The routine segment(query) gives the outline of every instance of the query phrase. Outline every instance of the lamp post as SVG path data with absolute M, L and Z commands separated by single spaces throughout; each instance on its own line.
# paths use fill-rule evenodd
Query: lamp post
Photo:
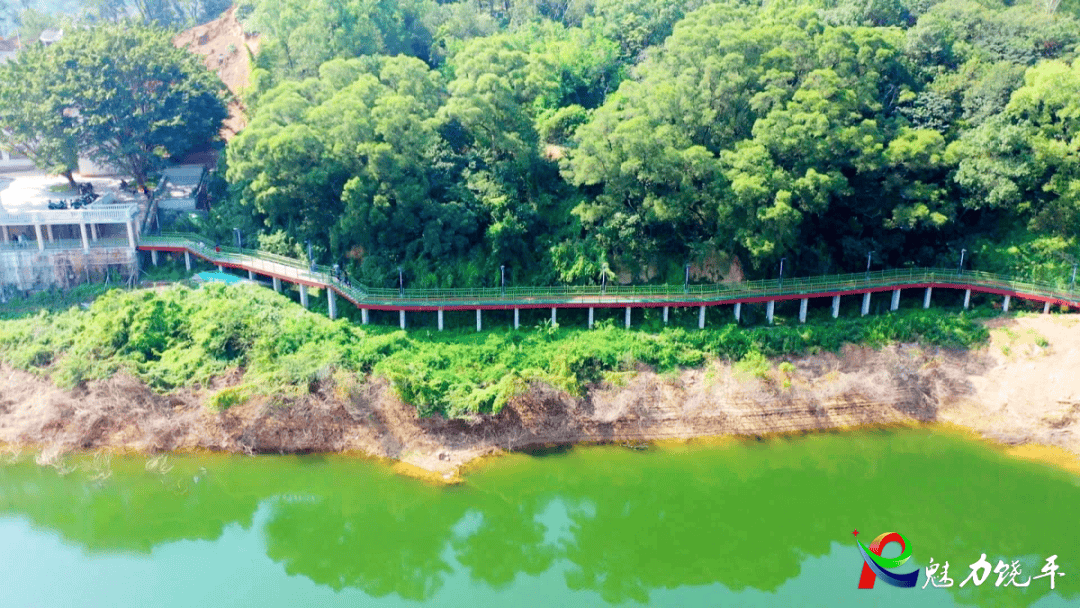
M 239 248 L 242 252 L 242 244 L 241 235 L 240 231 L 238 227 L 234 227 L 234 233 L 236 238 L 238 250 Z
M 307 240 L 306 243 L 309 260 L 309 268 L 312 273 L 315 269 L 315 262 L 313 257 L 312 248 L 312 244 L 310 240 Z
M 962 248 L 959 265 L 958 266 L 958 271 L 957 275 L 959 276 L 963 274 L 962 273 L 964 257 L 966 253 L 966 249 Z
M 784 263 L 787 257 L 783 257 L 780 261 L 778 287 L 782 288 L 782 281 L 783 277 Z
M 867 264 L 865 276 L 866 280 L 869 281 L 869 275 L 871 267 L 872 257 L 875 251 L 870 251 L 868 254 Z
M 606 275 L 608 268 L 606 262 L 602 267 L 602 284 L 601 295 L 606 294 Z
M 403 271 L 402 267 L 398 266 L 399 278 L 399 295 L 403 297 Z
M 1077 272 L 1077 268 L 1078 264 L 1074 263 L 1071 280 L 1070 287 L 1070 291 L 1076 290 L 1075 289 L 1076 278 Z
M 505 297 L 505 265 L 500 265 L 501 287 L 501 294 Z
M 684 293 L 688 293 L 688 285 L 690 265 L 686 263 L 685 267 L 684 284 Z

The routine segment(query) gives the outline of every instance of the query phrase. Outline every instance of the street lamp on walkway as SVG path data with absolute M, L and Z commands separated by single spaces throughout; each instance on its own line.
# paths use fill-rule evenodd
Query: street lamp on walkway
M 958 276 L 962 275 L 964 257 L 966 253 L 966 249 L 962 249 L 961 253 L 960 260 L 958 267 L 958 272 L 957 274 Z
M 872 257 L 875 252 L 871 250 L 868 254 L 867 264 L 865 276 L 866 280 L 869 281 L 869 275 L 872 261 Z
M 778 287 L 782 288 L 782 281 L 783 277 L 784 263 L 787 257 L 783 257 L 780 261 Z

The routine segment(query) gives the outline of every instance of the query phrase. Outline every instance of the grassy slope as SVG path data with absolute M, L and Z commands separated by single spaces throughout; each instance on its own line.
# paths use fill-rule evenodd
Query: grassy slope
M 627 331 L 603 324 L 595 330 L 555 328 L 547 324 L 523 330 L 408 332 L 377 326 L 362 327 L 309 312 L 273 291 L 250 285 L 210 285 L 199 290 L 178 286 L 163 290 L 110 291 L 88 307 L 0 322 L 0 359 L 16 367 L 44 374 L 63 387 L 126 370 L 162 393 L 184 386 L 206 385 L 211 378 L 237 368 L 245 372 L 243 385 L 217 392 L 210 400 L 210 407 L 226 407 L 256 393 L 286 399 L 307 392 L 314 383 L 347 374 L 372 373 L 389 378 L 403 400 L 416 406 L 423 414 L 442 413 L 452 417 L 499 410 L 512 395 L 536 379 L 577 394 L 607 373 L 631 369 L 640 362 L 662 371 L 702 365 L 709 357 L 721 357 L 762 366 L 766 357 L 840 348 L 846 341 L 880 345 L 895 341 L 914 341 L 950 347 L 963 347 L 986 341 L 988 332 L 968 315 L 919 310 L 793 326 L 749 327 L 723 325 L 702 330 L 666 329 Z

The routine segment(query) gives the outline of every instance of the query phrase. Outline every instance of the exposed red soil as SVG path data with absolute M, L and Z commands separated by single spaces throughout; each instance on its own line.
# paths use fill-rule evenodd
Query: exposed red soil
M 226 141 L 239 132 L 246 124 L 245 110 L 240 99 L 241 90 L 248 85 L 251 70 L 250 57 L 257 54 L 259 45 L 258 35 L 246 34 L 236 18 L 235 4 L 216 20 L 195 27 L 180 33 L 173 40 L 174 45 L 203 56 L 206 67 L 216 73 L 235 98 L 229 105 L 229 115 L 224 124 L 221 134 Z

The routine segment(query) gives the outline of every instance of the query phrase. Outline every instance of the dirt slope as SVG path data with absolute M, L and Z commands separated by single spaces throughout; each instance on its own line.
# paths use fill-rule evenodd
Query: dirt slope
M 218 19 L 182 32 L 173 38 L 173 42 L 177 47 L 186 48 L 195 53 L 203 56 L 204 64 L 217 74 L 235 97 L 229 108 L 229 115 L 222 131 L 223 137 L 227 140 L 240 131 L 246 124 L 244 109 L 238 98 L 240 91 L 248 85 L 251 68 L 249 57 L 258 53 L 258 36 L 245 33 L 236 18 L 235 4 Z
M 712 362 L 707 368 L 660 376 L 647 370 L 629 376 L 623 386 L 594 386 L 583 399 L 537 385 L 498 415 L 468 422 L 418 418 L 414 410 L 397 399 L 384 381 L 370 378 L 355 386 L 331 385 L 315 387 L 310 395 L 287 407 L 260 400 L 216 414 L 200 405 L 209 391 L 238 382 L 238 377 L 220 379 L 217 386 L 165 396 L 155 395 L 138 381 L 122 376 L 64 391 L 32 375 L 0 366 L 0 441 L 12 448 L 41 448 L 44 461 L 71 449 L 111 448 L 149 452 L 169 450 L 206 449 L 245 452 L 352 451 L 396 460 L 451 478 L 460 466 L 482 455 L 543 444 L 585 442 L 622 442 L 724 435 L 751 435 L 875 424 L 940 421 L 964 426 L 991 438 L 1011 444 L 1035 443 L 1056 446 L 1080 455 L 1080 377 L 1069 372 L 1080 366 L 1080 319 L 1065 316 L 1024 318 L 993 322 L 992 343 L 981 350 L 956 352 L 902 345 L 877 350 L 849 346 L 842 353 L 794 358 L 795 371 L 786 374 L 775 367 L 766 377 L 743 377 L 724 362 Z

